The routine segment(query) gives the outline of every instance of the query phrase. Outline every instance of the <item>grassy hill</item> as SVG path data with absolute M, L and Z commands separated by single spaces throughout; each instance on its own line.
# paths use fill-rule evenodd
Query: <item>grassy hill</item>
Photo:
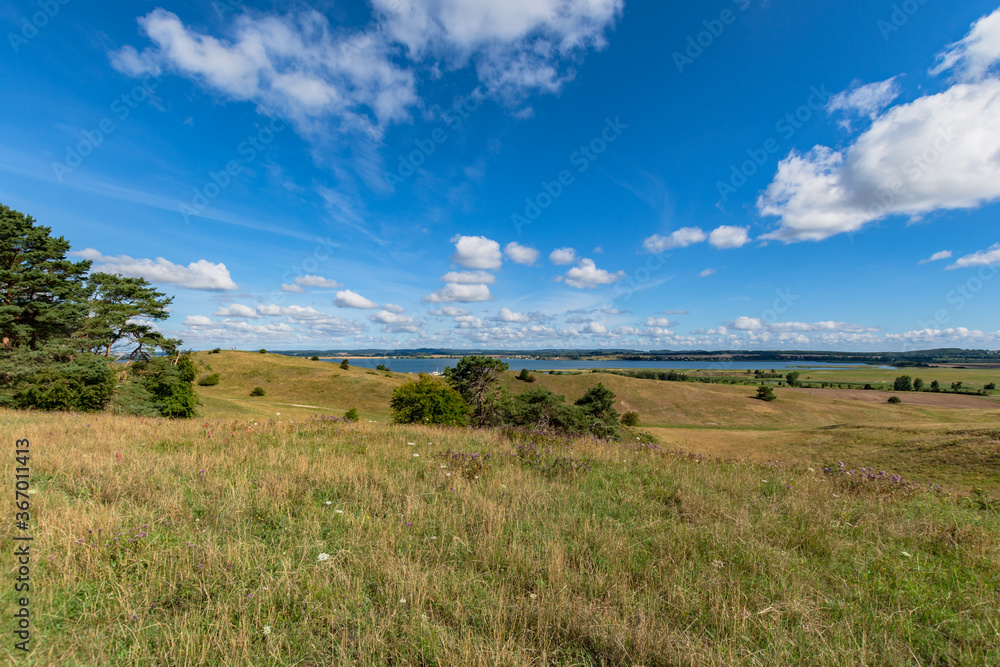
M 542 387 L 575 400 L 600 381 L 616 393 L 618 412 L 637 411 L 642 428 L 667 447 L 723 457 L 783 460 L 816 467 L 842 460 L 855 467 L 874 466 L 926 481 L 971 489 L 975 485 L 1000 489 L 1000 459 L 998 427 L 1000 406 L 984 397 L 902 393 L 903 404 L 886 405 L 886 392 L 776 388 L 778 400 L 768 403 L 754 399 L 754 387 L 646 380 L 605 373 L 550 375 L 537 372 L 531 384 L 516 380 L 513 371 L 504 376 L 502 385 L 515 392 Z M 341 369 L 339 364 L 257 352 L 224 351 L 218 354 L 196 353 L 196 363 L 202 375 L 218 372 L 222 380 L 218 386 L 198 387 L 204 419 L 255 418 L 302 420 L 321 414 L 338 416 L 353 406 L 365 420 L 389 421 L 389 402 L 393 389 L 415 377 L 407 374 L 378 372 L 358 367 Z M 265 397 L 249 396 L 255 386 L 265 388 Z
M 1000 503 L 988 494 L 965 494 L 855 473 L 831 475 L 799 465 L 714 460 L 635 444 L 580 440 L 509 440 L 494 432 L 280 417 L 212 418 L 182 421 L 0 411 L 4 434 L 31 440 L 33 664 L 44 665 L 775 665 L 1000 665 Z M 395 380 L 302 363 L 301 378 L 358 400 Z M 261 355 L 243 367 L 245 389 L 285 367 Z M 269 395 L 297 402 L 305 396 L 271 381 Z M 0 533 L 0 551 L 14 553 L 14 529 Z M 14 480 L 13 454 L 3 457 L 0 474 Z M 0 593 L 5 609 L 15 606 L 12 584 Z M 11 641 L 1 650 L 13 659 Z M 762 437 L 782 432 L 755 430 Z

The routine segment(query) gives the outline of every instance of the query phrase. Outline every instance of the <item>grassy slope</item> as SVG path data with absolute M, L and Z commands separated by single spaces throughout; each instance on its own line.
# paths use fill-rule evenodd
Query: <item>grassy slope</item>
M 513 445 L 490 432 L 385 425 L 243 419 L 171 421 L 0 411 L 4 434 L 32 440 L 34 661 L 37 665 L 419 665 L 1000 665 L 1000 506 L 944 493 L 902 493 L 791 467 L 703 461 L 603 443 L 578 441 L 555 446 L 561 454 L 592 458 L 590 470 L 550 475 L 512 459 L 462 476 L 462 464 L 434 457 L 447 451 L 508 453 Z M 0 475 L 13 480 L 13 455 L 0 458 Z M 13 553 L 11 529 L 0 534 L 0 551 Z M 0 588 L 4 608 L 13 607 L 13 586 Z
M 906 474 L 916 479 L 963 487 L 976 485 L 1000 488 L 1000 456 L 997 445 L 998 410 L 984 399 L 967 398 L 983 405 L 984 409 L 957 409 L 911 405 L 895 405 L 854 400 L 849 392 L 818 395 L 807 390 L 776 388 L 778 400 L 770 403 L 754 400 L 754 387 L 642 380 L 603 373 L 568 375 L 535 374 L 536 382 L 529 384 L 515 380 L 513 371 L 504 378 L 503 385 L 516 392 L 542 387 L 575 400 L 598 382 L 602 382 L 618 395 L 618 411 L 637 410 L 643 428 L 656 436 L 665 446 L 726 457 L 791 460 L 815 466 L 841 460 L 856 467 L 871 466 Z M 335 363 L 317 362 L 274 354 L 225 351 L 218 354 L 197 353 L 197 362 L 202 373 L 219 372 L 223 381 L 216 387 L 198 387 L 204 418 L 267 418 L 303 419 L 316 414 L 338 415 L 355 406 L 364 419 L 387 421 L 391 391 L 414 376 L 395 373 L 390 377 L 355 367 L 343 370 Z M 249 397 L 254 386 L 264 386 L 267 396 Z M 294 408 L 288 404 L 318 406 L 318 409 Z

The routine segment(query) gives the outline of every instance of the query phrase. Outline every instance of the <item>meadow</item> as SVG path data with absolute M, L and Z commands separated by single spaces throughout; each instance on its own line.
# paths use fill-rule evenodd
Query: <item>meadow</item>
M 196 355 L 201 371 L 221 373 L 219 385 L 200 388 L 202 418 L 192 420 L 2 411 L 4 437 L 31 439 L 34 635 L 30 657 L 16 657 L 9 640 L 2 652 L 31 665 L 846 665 L 1000 665 L 1000 435 L 995 402 L 967 407 L 892 406 L 781 388 L 774 403 L 755 401 L 747 387 L 646 381 L 601 374 L 537 377 L 537 383 L 573 399 L 600 380 L 619 394 L 619 410 L 636 410 L 645 436 L 624 443 L 388 423 L 388 396 L 408 377 L 267 354 L 227 352 Z M 13 528 L 8 521 L 0 549 L 13 553 Z M 14 479 L 14 453 L 2 460 L 4 479 Z M 12 582 L 0 589 L 7 609 L 15 600 Z M 362 413 L 358 423 L 338 419 L 350 407 Z M 503 381 L 517 391 L 526 384 L 511 377 Z

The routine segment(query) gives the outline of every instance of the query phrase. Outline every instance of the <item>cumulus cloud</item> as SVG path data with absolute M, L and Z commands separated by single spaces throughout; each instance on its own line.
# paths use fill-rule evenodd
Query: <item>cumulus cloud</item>
M 505 255 L 512 261 L 519 264 L 528 265 L 533 265 L 538 259 L 540 254 L 537 249 L 530 247 L 521 245 L 516 242 L 510 242 L 504 249 Z
M 487 284 L 461 284 L 449 283 L 443 288 L 434 292 L 424 300 L 431 303 L 448 302 L 478 302 L 489 301 L 493 299 Z
M 382 307 L 386 310 L 392 313 L 401 313 L 405 310 L 402 306 L 395 304 L 387 303 Z
M 382 325 L 381 330 L 385 333 L 417 333 L 422 329 L 422 325 L 412 317 L 384 310 L 369 317 L 371 321 Z
M 229 306 L 220 308 L 215 312 L 215 316 L 224 317 L 258 318 L 262 316 L 253 308 L 242 304 L 233 304 Z
M 612 284 L 625 278 L 625 271 L 611 273 L 605 270 L 597 268 L 594 261 L 590 259 L 582 259 L 578 266 L 571 268 L 566 274 L 564 280 L 567 285 L 580 289 L 593 289 L 600 285 Z
M 922 265 L 924 264 L 942 260 L 951 258 L 954 254 L 950 251 L 941 251 L 936 253 L 935 253 L 928 258 L 919 261 L 918 264 Z
M 447 283 L 466 284 L 496 284 L 496 279 L 494 275 L 485 271 L 478 271 L 456 272 L 452 271 L 441 277 L 442 281 Z
M 336 293 L 334 303 L 337 307 L 344 308 L 367 309 L 374 309 L 379 307 L 378 304 L 350 290 L 344 290 Z
M 832 113 L 839 111 L 851 115 L 866 116 L 874 119 L 883 110 L 887 107 L 901 94 L 901 89 L 896 80 L 897 76 L 884 81 L 863 85 L 856 83 L 849 89 L 833 96 L 827 104 L 827 110 Z
M 648 327 L 653 327 L 668 328 L 674 325 L 668 318 L 663 318 L 647 317 L 645 324 Z
M 292 282 L 291 284 L 282 284 L 280 288 L 283 291 L 293 293 L 305 293 L 306 290 L 301 286 Z
M 711 232 L 709 239 L 709 243 L 717 249 L 727 249 L 738 248 L 750 242 L 748 234 L 748 227 L 726 226 L 720 226 Z
M 932 73 L 953 71 L 958 81 L 945 91 L 892 107 L 876 117 L 869 128 L 843 151 L 819 145 L 806 153 L 793 152 L 779 163 L 777 175 L 756 203 L 761 215 L 778 217 L 778 228 L 761 238 L 789 242 L 822 240 L 837 234 L 856 231 L 868 224 L 896 214 L 917 218 L 935 211 L 977 208 L 1000 198 L 1000 94 L 1000 81 L 992 74 L 1000 57 L 1000 9 L 975 24 L 967 36 L 944 52 Z
M 215 264 L 203 259 L 184 266 L 175 264 L 161 257 L 155 259 L 135 258 L 126 255 L 106 256 L 94 249 L 88 248 L 81 251 L 71 251 L 70 255 L 91 260 L 96 263 L 92 270 L 110 273 L 118 273 L 128 277 L 142 277 L 153 283 L 171 284 L 191 289 L 212 291 L 231 290 L 238 289 L 224 263 Z
M 712 268 L 707 268 L 699 273 L 699 277 L 706 278 L 704 277 L 709 277 L 715 274 L 716 270 Z
M 576 251 L 572 248 L 559 248 L 550 253 L 549 258 L 552 263 L 556 265 L 565 265 L 572 264 L 576 259 Z
M 683 248 L 698 243 L 704 242 L 708 237 L 703 230 L 697 227 L 684 227 L 675 231 L 668 236 L 664 236 L 656 234 L 646 239 L 643 245 L 645 250 L 652 253 L 657 253 L 672 249 Z
M 856 333 L 881 331 L 878 327 L 867 326 L 835 321 L 824 321 L 811 323 L 803 322 L 779 322 L 769 323 L 759 318 L 740 316 L 728 324 L 728 330 L 748 332 L 757 332 L 766 331 L 781 334 L 816 332 L 847 332 Z
M 201 327 L 213 325 L 213 320 L 206 316 L 197 316 L 189 316 L 183 319 L 183 325 L 191 327 Z
M 373 7 L 384 16 L 382 23 L 384 31 L 393 41 L 406 45 L 409 58 L 443 60 L 454 68 L 473 61 L 478 76 L 490 91 L 503 97 L 517 99 L 529 92 L 557 92 L 575 73 L 569 63 L 587 48 L 602 48 L 605 43 L 604 33 L 622 11 L 625 0 L 534 0 L 530 1 L 482 0 L 475 2 L 459 0 L 372 0 Z
M 343 286 L 332 279 L 329 279 L 321 276 L 307 275 L 296 277 L 292 283 L 288 284 L 282 284 L 280 290 L 293 293 L 304 293 L 306 288 L 314 288 L 333 289 Z
M 436 310 L 429 310 L 428 314 L 435 317 L 451 317 L 453 318 L 470 315 L 470 311 L 460 307 L 451 305 L 446 305 Z
M 971 254 L 960 258 L 951 265 L 945 268 L 949 270 L 979 266 L 987 266 L 1000 264 L 1000 242 L 993 245 L 988 249 Z
M 499 312 L 498 319 L 503 322 L 526 323 L 532 320 L 529 315 L 512 311 L 508 308 L 504 307 Z
M 501 267 L 502 259 L 499 243 L 482 236 L 463 236 L 457 235 L 450 240 L 455 244 L 456 252 L 452 257 L 452 261 L 467 268 L 478 269 L 497 269 Z

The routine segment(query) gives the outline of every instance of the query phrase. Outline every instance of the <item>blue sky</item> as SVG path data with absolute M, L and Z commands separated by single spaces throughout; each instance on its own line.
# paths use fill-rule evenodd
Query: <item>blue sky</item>
M 100 270 L 143 276 L 176 298 L 162 329 L 194 348 L 344 349 L 372 347 L 901 350 L 948 346 L 1000 349 L 997 270 L 1000 266 L 1000 6 L 991 2 L 724 0 L 690 3 L 621 0 L 379 0 L 344 2 L 106 2 L 96 9 L 70 0 L 0 3 L 4 32 L 0 70 L 0 201 L 51 227 Z

